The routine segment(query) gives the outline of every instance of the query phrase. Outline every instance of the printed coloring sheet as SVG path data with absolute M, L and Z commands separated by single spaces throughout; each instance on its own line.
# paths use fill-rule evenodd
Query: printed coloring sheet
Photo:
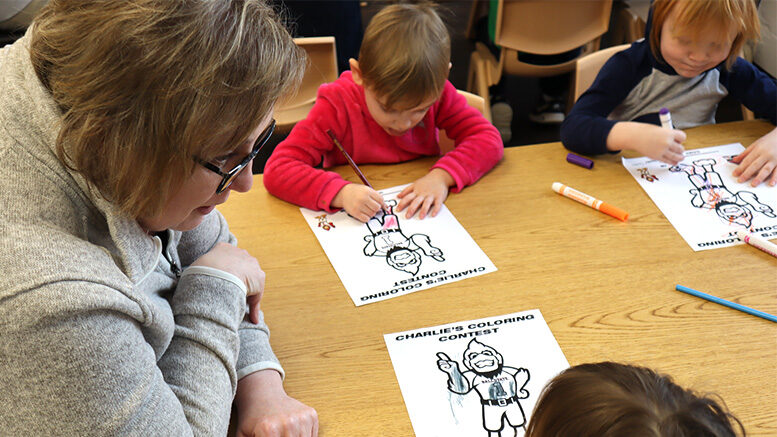
M 737 165 L 728 161 L 743 151 L 744 147 L 739 143 L 684 151 L 685 158 L 676 167 L 645 157 L 622 160 L 623 164 L 694 251 L 744 244 L 737 236 L 737 231 L 746 230 L 768 239 L 777 238 L 777 189 L 762 184 L 754 188 L 747 183 L 738 183 L 731 173 Z
M 379 191 L 391 209 L 387 212 L 380 212 L 365 224 L 351 217 L 344 210 L 333 214 L 299 208 L 317 238 L 346 289 L 356 306 L 379 301 L 471 277 L 489 273 L 497 270 L 490 260 L 444 205 L 436 217 L 427 216 L 423 221 L 415 217 L 406 220 L 404 211 L 395 215 L 393 209 L 398 203 L 397 195 L 406 185 Z
M 531 413 L 540 393 L 547 382 L 568 367 L 568 363 L 539 310 L 534 310 L 383 335 L 413 427 L 417 437 L 430 437 L 523 436 Z

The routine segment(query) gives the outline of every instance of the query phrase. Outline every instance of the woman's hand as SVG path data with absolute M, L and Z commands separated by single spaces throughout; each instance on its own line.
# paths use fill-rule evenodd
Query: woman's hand
M 265 274 L 262 270 L 257 260 L 246 251 L 228 243 L 221 242 L 216 244 L 211 250 L 197 259 L 191 266 L 204 266 L 214 268 L 232 274 L 244 282 L 247 288 L 247 296 L 259 296 L 253 300 L 260 300 L 264 291 L 265 281 Z
M 437 215 L 448 195 L 449 189 L 455 182 L 450 174 L 445 170 L 438 168 L 434 168 L 426 175 L 420 178 L 404 189 L 397 196 L 400 201 L 396 208 L 397 213 L 407 208 L 406 214 L 406 218 L 411 218 L 418 211 L 418 219 L 424 219 L 429 213 L 433 218 Z
M 293 436 L 315 437 L 318 433 L 318 417 L 315 410 L 288 396 L 284 391 L 280 375 L 276 370 L 268 369 L 250 374 L 242 378 L 238 383 L 235 401 L 237 409 L 237 437 L 279 437 Z
M 675 129 L 668 129 L 652 124 L 637 122 L 618 122 L 612 128 L 607 138 L 607 148 L 612 151 L 625 150 L 632 150 L 645 156 L 674 166 L 684 159 L 682 142 L 686 140 L 686 135 L 683 131 Z
M 342 208 L 350 215 L 361 222 L 365 223 L 382 209 L 387 210 L 388 208 L 383 199 L 382 195 L 373 189 L 364 185 L 350 183 L 346 185 L 336 194 L 331 203 L 332 208 Z
M 740 164 L 733 171 L 733 176 L 738 178 L 738 182 L 742 183 L 752 178 L 751 183 L 751 187 L 756 187 L 762 182 L 766 182 L 769 186 L 773 186 L 777 185 L 777 127 L 770 132 L 754 142 L 744 151 L 739 155 L 733 158 L 732 162 Z

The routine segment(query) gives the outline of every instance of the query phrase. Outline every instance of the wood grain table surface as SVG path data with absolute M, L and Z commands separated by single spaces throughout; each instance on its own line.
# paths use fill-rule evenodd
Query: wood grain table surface
M 318 410 L 321 436 L 412 436 L 413 432 L 382 334 L 539 308 L 570 364 L 608 360 L 644 365 L 671 375 L 683 386 L 720 395 L 752 436 L 777 436 L 777 324 L 675 291 L 677 283 L 777 315 L 777 259 L 748 245 L 694 252 L 620 162 L 621 155 L 598 156 L 592 171 L 565 162 L 567 152 L 559 142 L 505 149 L 505 158 L 476 184 L 449 196 L 445 204 L 499 269 L 495 272 L 356 308 L 297 207 L 269 195 L 257 174 L 251 192 L 234 194 L 220 207 L 240 245 L 258 259 L 268 277 L 262 307 L 271 330 L 271 342 L 287 374 L 285 382 L 287 393 Z M 740 142 L 746 146 L 774 127 L 762 120 L 706 126 L 687 130 L 686 149 Z M 376 190 L 412 182 L 428 170 L 434 159 L 428 158 L 400 164 L 360 166 Z M 553 193 L 551 185 L 556 180 L 626 210 L 630 215 L 626 223 Z M 347 166 L 334 169 L 357 184 L 358 179 Z

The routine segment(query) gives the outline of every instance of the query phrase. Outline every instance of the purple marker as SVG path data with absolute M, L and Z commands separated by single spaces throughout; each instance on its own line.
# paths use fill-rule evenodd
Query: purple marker
M 671 119 L 671 115 L 668 109 L 664 107 L 662 108 L 661 108 L 659 112 L 659 116 L 662 128 L 669 129 L 673 129 L 672 121 Z
M 590 169 L 593 167 L 594 163 L 593 161 L 583 157 L 576 155 L 572 153 L 568 153 L 566 160 L 571 163 L 578 165 L 585 168 Z

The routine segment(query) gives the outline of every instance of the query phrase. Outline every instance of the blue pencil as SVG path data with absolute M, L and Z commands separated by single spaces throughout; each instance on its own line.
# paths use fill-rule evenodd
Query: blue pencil
M 736 303 L 702 292 L 680 285 L 676 285 L 676 290 L 702 298 L 724 306 L 739 310 L 746 313 L 760 317 L 773 322 L 777 323 L 777 316 L 750 308 L 746 306 Z

